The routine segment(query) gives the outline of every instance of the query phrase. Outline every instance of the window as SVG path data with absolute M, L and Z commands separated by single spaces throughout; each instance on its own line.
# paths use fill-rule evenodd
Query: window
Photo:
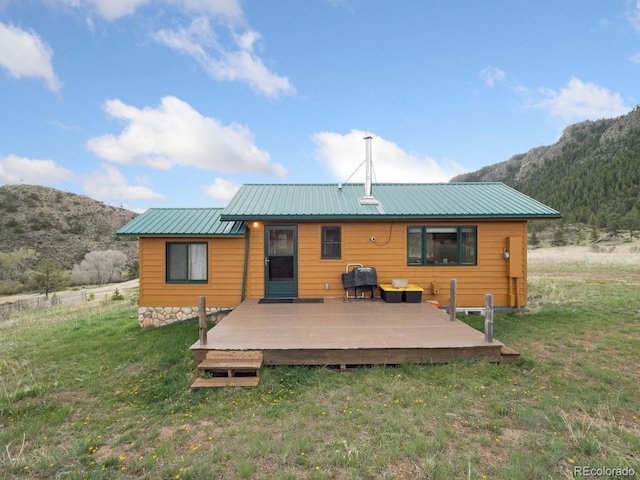
M 321 259 L 341 259 L 341 227 L 337 226 L 323 226 L 321 230 Z
M 441 227 L 409 226 L 407 232 L 407 264 L 411 266 L 438 265 L 477 265 L 477 242 L 476 227 Z
M 166 252 L 166 282 L 187 282 L 202 283 L 207 281 L 208 264 L 207 259 L 207 243 L 167 243 Z

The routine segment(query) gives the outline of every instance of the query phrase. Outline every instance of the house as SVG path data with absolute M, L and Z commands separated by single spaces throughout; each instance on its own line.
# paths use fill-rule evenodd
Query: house
M 140 247 L 140 280 L 139 321 L 142 326 L 159 325 L 197 316 L 198 297 L 205 296 L 207 305 L 214 309 L 235 308 L 246 298 L 323 298 L 344 296 L 342 274 L 353 264 L 375 267 L 379 283 L 390 283 L 392 279 L 403 278 L 423 288 L 422 299 L 448 306 L 450 279 L 457 279 L 457 306 L 471 309 L 484 306 L 484 294 L 493 293 L 495 308 L 525 308 L 527 299 L 527 220 L 561 218 L 557 211 L 501 183 L 372 184 L 369 180 L 364 184 L 244 184 L 225 209 L 150 209 L 119 230 L 118 235 L 138 236 Z

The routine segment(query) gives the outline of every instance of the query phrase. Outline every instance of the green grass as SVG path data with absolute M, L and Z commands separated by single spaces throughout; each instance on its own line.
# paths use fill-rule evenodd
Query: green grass
M 264 367 L 258 388 L 232 388 L 189 391 L 195 372 L 188 347 L 198 338 L 197 324 L 189 323 L 160 328 L 139 329 L 134 306 L 118 303 L 76 313 L 63 310 L 25 316 L 0 325 L 0 478 L 124 479 L 129 478 L 168 479 L 376 479 L 380 478 L 479 479 L 518 479 L 573 478 L 574 466 L 588 465 L 594 468 L 640 468 L 640 303 L 637 286 L 613 283 L 554 280 L 556 286 L 538 285 L 531 293 L 538 296 L 533 314 L 495 315 L 494 336 L 524 355 L 520 364 L 496 365 L 484 362 L 456 362 L 445 365 L 416 365 L 361 367 L 346 375 L 324 368 Z M 483 317 L 469 316 L 463 320 L 482 329 Z

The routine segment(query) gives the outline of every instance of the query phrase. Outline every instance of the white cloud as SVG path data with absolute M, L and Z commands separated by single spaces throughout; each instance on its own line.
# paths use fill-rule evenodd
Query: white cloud
M 217 48 L 217 38 L 210 26 L 207 16 L 200 16 L 192 21 L 189 27 L 177 31 L 169 30 L 160 30 L 155 35 L 155 39 L 161 43 L 175 50 L 193 57 L 199 63 L 204 66 L 207 62 L 209 57 L 204 47 L 212 47 Z
M 188 26 L 158 30 L 153 36 L 157 42 L 194 59 L 210 77 L 221 82 L 244 82 L 257 92 L 268 97 L 274 98 L 295 93 L 295 89 L 289 79 L 272 71 L 256 51 L 256 47 L 260 44 L 261 34 L 246 27 L 243 12 L 239 0 L 164 0 L 164 4 L 175 6 L 179 13 L 191 17 L 197 15 Z M 93 28 L 93 13 L 109 22 L 127 16 L 131 16 L 141 7 L 147 4 L 152 4 L 151 0 L 46 0 L 79 10 L 86 14 L 89 28 Z M 225 34 L 221 40 L 210 24 L 212 17 L 217 20 Z M 175 24 L 179 25 L 183 16 L 177 15 Z M 155 0 L 156 5 L 162 0 Z M 238 33 L 235 28 L 242 29 Z
M 232 44 L 228 46 L 222 43 L 211 27 L 208 16 L 200 16 L 192 20 L 188 27 L 171 30 L 167 29 L 158 31 L 155 35 L 155 39 L 160 43 L 172 49 L 191 57 L 213 78 L 219 81 L 238 81 L 247 83 L 253 90 L 270 97 L 276 97 L 294 93 L 295 89 L 287 77 L 272 72 L 267 68 L 262 60 L 254 51 L 254 47 L 261 37 L 260 33 L 250 30 L 238 34 L 232 33 Z
M 0 157 L 0 181 L 10 184 L 24 182 L 30 184 L 46 184 L 55 183 L 61 181 L 71 180 L 73 176 L 72 172 L 50 160 L 30 159 L 13 155 Z
M 149 0 L 90 0 L 100 15 L 106 20 L 110 21 L 133 14 L 137 8 L 149 2 Z
M 610 118 L 626 114 L 631 108 L 624 103 L 619 93 L 612 93 L 607 89 L 592 83 L 586 83 L 576 78 L 572 78 L 565 87 L 557 91 L 550 89 L 542 89 L 541 93 L 544 98 L 534 101 L 534 108 L 543 110 L 553 117 L 557 117 L 567 122 L 575 122 L 589 119 Z
M 637 0 L 628 2 L 627 19 L 631 25 L 636 31 L 640 33 L 640 0 Z
M 229 173 L 239 172 L 264 174 L 280 177 L 286 176 L 286 169 L 280 164 L 274 164 L 271 160 L 269 153 L 259 149 L 254 145 L 251 132 L 245 127 L 238 124 L 223 125 L 218 120 L 203 116 L 187 103 L 173 96 L 168 96 L 161 99 L 161 104 L 158 108 L 147 107 L 140 109 L 125 104 L 119 100 L 110 100 L 105 103 L 105 109 L 110 116 L 124 121 L 128 124 L 119 136 L 109 134 L 89 139 L 86 143 L 87 148 L 101 158 L 123 164 L 136 164 L 157 169 L 169 169 L 174 166 L 194 167 L 205 170 L 216 170 Z
M 375 174 L 375 181 L 380 183 L 389 182 L 409 183 L 432 182 L 445 182 L 454 176 L 466 172 L 464 168 L 454 162 L 448 162 L 440 164 L 431 158 L 404 151 L 396 144 L 374 135 L 372 141 L 372 156 Z M 363 138 L 367 133 L 359 130 L 353 130 L 345 135 L 329 132 L 321 132 L 313 135 L 313 140 L 316 146 L 316 157 L 329 167 L 338 181 L 346 181 L 349 177 L 365 159 L 365 142 Z M 365 169 L 362 165 L 349 181 L 354 182 L 365 182 Z
M 506 73 L 498 68 L 490 66 L 480 71 L 479 76 L 488 88 L 493 88 L 497 83 L 502 82 L 506 79 Z
M 228 203 L 239 190 L 240 186 L 233 182 L 217 177 L 215 180 L 214 184 L 209 186 L 205 190 L 208 196 L 217 201 L 224 204 Z
M 44 0 L 52 4 L 62 4 L 77 9 L 81 9 L 90 14 L 95 11 L 99 16 L 108 21 L 113 21 L 123 17 L 129 16 L 134 14 L 138 8 L 151 3 L 151 0 Z M 238 0 L 164 0 L 164 3 L 174 5 L 187 14 L 191 12 L 202 13 L 222 17 L 228 20 L 235 20 L 239 21 L 243 19 L 243 12 Z M 0 0 L 0 8 L 3 1 L 11 1 L 9 0 Z M 155 3 L 161 3 L 156 0 Z
M 33 77 L 44 79 L 49 89 L 56 92 L 60 89 L 61 85 L 53 69 L 51 61 L 53 53 L 50 47 L 40 39 L 36 32 L 29 32 L 13 26 L 0 23 L 0 66 L 5 67 L 14 78 Z
M 161 200 L 166 196 L 155 192 L 148 187 L 128 185 L 126 177 L 115 167 L 104 164 L 102 167 L 103 171 L 98 171 L 85 175 L 81 183 L 84 192 L 94 198 L 134 199 Z
M 238 0 L 170 0 L 174 3 L 180 4 L 185 10 L 190 11 L 209 14 L 224 17 L 228 19 L 243 19 L 243 12 Z
M 640 64 L 640 52 L 637 52 L 629 57 L 629 59 L 632 63 L 639 64 Z

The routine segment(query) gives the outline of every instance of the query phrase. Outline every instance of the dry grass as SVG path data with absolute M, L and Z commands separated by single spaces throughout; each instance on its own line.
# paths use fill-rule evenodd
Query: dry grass
M 12 335 L 33 329 L 51 326 L 60 323 L 68 322 L 72 318 L 80 318 L 91 317 L 98 318 L 107 313 L 137 299 L 137 289 L 134 289 L 124 301 L 113 300 L 113 294 L 103 294 L 96 297 L 92 300 L 76 304 L 68 305 L 61 305 L 45 308 L 16 311 L 6 318 L 0 317 L 0 336 L 5 335 Z
M 572 289 L 566 281 L 619 283 L 631 285 L 640 285 L 640 241 L 610 246 L 573 246 L 544 248 L 529 250 L 528 255 L 528 307 L 533 311 L 537 311 L 545 305 L 559 305 L 586 301 L 580 289 Z
M 631 284 L 640 284 L 640 242 L 635 242 L 605 247 L 599 246 L 571 246 L 535 249 L 528 252 L 528 261 L 530 280 L 538 276 L 549 276 L 559 279 L 572 279 L 580 281 L 591 280 L 601 280 Z

